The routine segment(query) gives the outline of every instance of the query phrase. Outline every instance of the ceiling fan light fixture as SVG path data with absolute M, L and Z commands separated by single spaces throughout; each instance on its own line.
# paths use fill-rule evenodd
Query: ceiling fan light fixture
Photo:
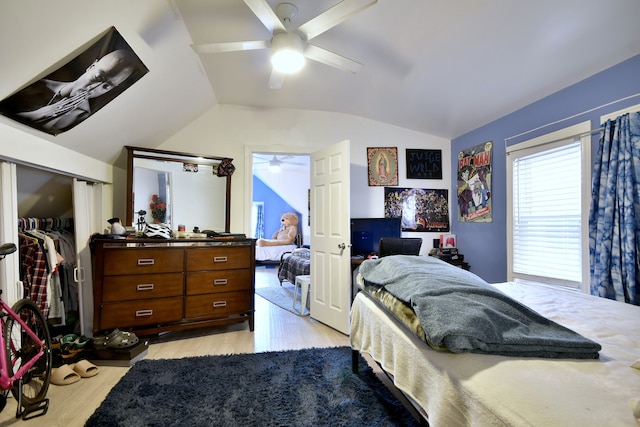
M 281 167 L 280 162 L 276 160 L 276 161 L 273 160 L 269 162 L 269 166 L 268 168 L 271 173 L 278 173 L 281 171 Z
M 304 48 L 302 40 L 297 34 L 283 32 L 275 35 L 272 39 L 272 52 L 271 61 L 275 70 L 282 73 L 289 74 L 298 72 L 305 66 Z

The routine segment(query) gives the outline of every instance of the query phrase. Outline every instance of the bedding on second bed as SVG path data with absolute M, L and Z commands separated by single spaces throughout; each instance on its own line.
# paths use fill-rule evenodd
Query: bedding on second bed
M 567 328 L 548 319 L 499 291 L 474 274 L 431 257 L 401 256 L 392 256 L 364 262 L 359 268 L 366 287 L 375 292 L 375 287 L 382 288 L 413 310 L 424 332 L 426 342 L 435 349 L 446 349 L 455 353 L 468 352 L 531 357 L 591 359 L 598 358 L 600 345 Z M 409 329 L 416 329 L 415 324 Z

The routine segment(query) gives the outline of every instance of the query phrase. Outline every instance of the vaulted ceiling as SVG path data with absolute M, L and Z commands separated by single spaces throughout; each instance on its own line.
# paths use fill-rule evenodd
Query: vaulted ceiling
M 113 162 L 124 145 L 157 146 L 216 104 L 293 108 L 347 113 L 447 138 L 455 138 L 640 53 L 640 3 L 636 0 L 539 0 L 526 2 L 507 0 L 381 0 L 313 39 L 315 45 L 364 64 L 355 75 L 310 60 L 299 74 L 286 77 L 282 89 L 269 89 L 269 49 L 198 55 L 190 45 L 213 42 L 268 40 L 272 36 L 243 0 L 114 0 L 106 2 L 79 0 L 11 0 L 0 3 L 0 100 L 70 60 L 108 27 L 115 26 L 151 71 L 103 109 L 73 129 L 54 138 L 0 116 L 0 125 L 11 126 L 102 161 Z M 296 27 L 335 5 L 338 0 L 285 0 L 299 9 L 291 24 Z M 266 0 L 273 9 L 282 1 Z

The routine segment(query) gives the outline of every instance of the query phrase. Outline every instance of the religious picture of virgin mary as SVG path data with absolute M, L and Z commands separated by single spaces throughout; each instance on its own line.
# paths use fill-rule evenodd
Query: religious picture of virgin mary
M 367 148 L 368 174 L 368 182 L 369 186 L 387 186 L 398 185 L 398 170 L 397 147 L 379 147 L 371 148 Z

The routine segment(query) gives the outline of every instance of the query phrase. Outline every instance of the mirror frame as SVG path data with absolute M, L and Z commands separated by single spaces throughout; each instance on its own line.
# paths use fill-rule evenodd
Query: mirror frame
M 208 165 L 219 163 L 226 160 L 232 163 L 233 159 L 224 157 L 212 156 L 146 148 L 141 147 L 125 146 L 127 150 L 127 185 L 126 216 L 126 224 L 130 225 L 134 223 L 133 200 L 133 175 L 134 159 L 138 158 L 165 161 L 170 161 Z M 226 196 L 225 215 L 225 232 L 230 233 L 231 184 L 231 174 L 226 175 Z M 221 175 L 221 179 L 225 178 Z

